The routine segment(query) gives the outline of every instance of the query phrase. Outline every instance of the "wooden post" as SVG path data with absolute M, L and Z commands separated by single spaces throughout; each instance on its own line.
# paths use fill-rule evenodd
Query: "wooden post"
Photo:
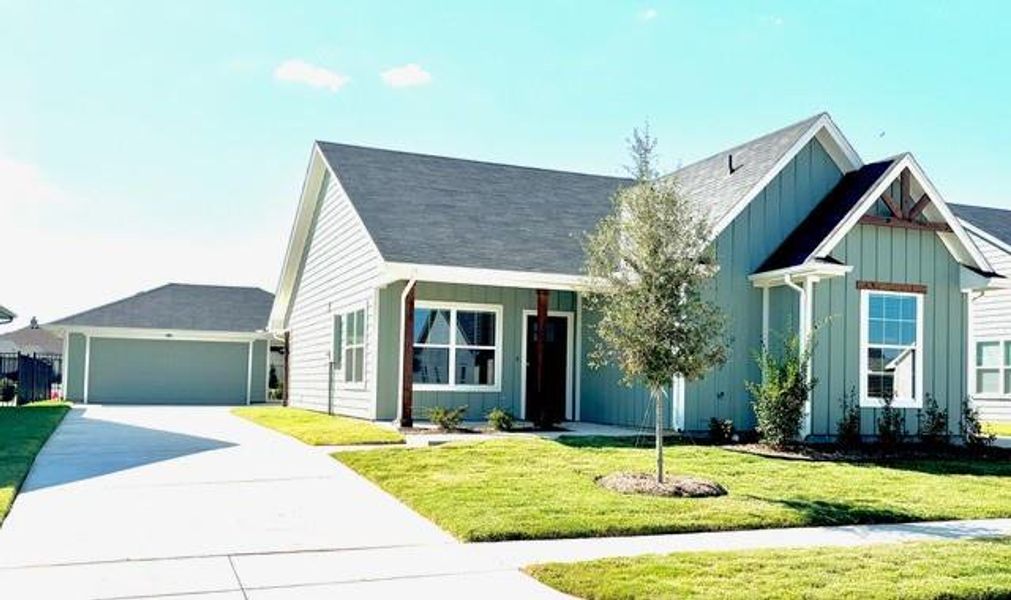
M 403 301 L 403 318 L 402 359 L 401 416 L 399 426 L 404 427 L 413 427 L 413 345 L 416 286 L 408 283 L 410 287 Z
M 909 169 L 903 169 L 900 175 L 900 198 L 901 218 L 906 219 L 912 203 L 911 192 L 910 172 Z
M 290 333 L 286 330 L 284 335 L 283 364 L 283 383 L 282 406 L 289 406 L 289 369 L 290 341 Z
M 546 426 L 550 424 L 549 410 L 544 395 L 544 343 L 547 326 L 548 310 L 550 295 L 549 290 L 537 289 L 535 356 L 535 416 L 539 425 Z

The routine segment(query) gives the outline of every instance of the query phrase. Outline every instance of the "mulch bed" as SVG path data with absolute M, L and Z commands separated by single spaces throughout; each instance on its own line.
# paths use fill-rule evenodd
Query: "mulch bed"
M 628 472 L 619 472 L 597 478 L 597 484 L 607 489 L 625 494 L 638 494 L 668 497 L 713 497 L 727 495 L 727 490 L 717 483 L 707 480 L 689 477 L 668 477 L 662 484 L 657 482 L 655 474 Z

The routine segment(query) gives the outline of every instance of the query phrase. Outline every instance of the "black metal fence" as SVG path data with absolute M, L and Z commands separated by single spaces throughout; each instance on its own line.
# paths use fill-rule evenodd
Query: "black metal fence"
M 5 404 L 14 403 L 19 405 L 61 396 L 62 360 L 61 355 L 45 354 L 0 353 L 0 402 Z

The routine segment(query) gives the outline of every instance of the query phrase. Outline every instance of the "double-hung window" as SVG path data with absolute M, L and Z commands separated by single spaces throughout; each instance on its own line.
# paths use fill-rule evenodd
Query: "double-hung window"
M 891 398 L 895 407 L 918 407 L 922 405 L 923 357 L 923 295 L 914 293 L 862 290 L 861 295 L 861 404 L 865 406 L 881 406 L 887 398 Z
M 975 355 L 975 395 L 982 397 L 994 397 L 1011 395 L 1011 341 L 1005 340 L 980 340 L 976 342 Z
M 343 361 L 344 382 L 350 384 L 364 384 L 365 372 L 365 308 L 343 314 L 343 356 Z
M 413 339 L 413 382 L 416 390 L 496 391 L 501 390 L 501 329 L 502 311 L 500 306 L 482 305 L 425 303 L 418 302 L 415 309 Z

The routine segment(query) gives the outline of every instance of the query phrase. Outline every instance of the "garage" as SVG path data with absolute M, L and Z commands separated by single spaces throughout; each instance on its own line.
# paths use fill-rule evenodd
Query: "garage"
M 266 401 L 268 391 L 270 338 L 265 329 L 273 296 L 258 288 L 169 284 L 55 322 L 45 327 L 63 335 L 65 364 L 62 383 L 65 398 L 75 402 L 94 404 L 240 405 Z

